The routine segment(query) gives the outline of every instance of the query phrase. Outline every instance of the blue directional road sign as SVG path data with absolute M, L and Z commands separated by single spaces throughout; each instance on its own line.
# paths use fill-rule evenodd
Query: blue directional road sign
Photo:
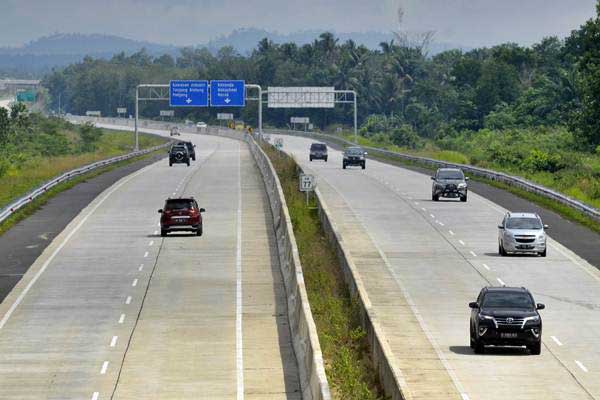
M 208 81 L 196 80 L 170 80 L 169 101 L 170 107 L 206 107 L 209 105 L 208 94 Z
M 213 80 L 211 83 L 211 107 L 245 107 L 245 81 L 239 80 Z

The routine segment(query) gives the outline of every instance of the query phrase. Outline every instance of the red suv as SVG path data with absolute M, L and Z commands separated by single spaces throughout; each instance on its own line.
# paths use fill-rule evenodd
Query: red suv
M 160 225 L 161 223 L 161 236 L 167 236 L 168 232 L 183 231 L 190 231 L 195 232 L 197 236 L 201 236 L 203 232 L 203 225 L 201 213 L 205 212 L 205 208 L 199 208 L 197 203 L 193 197 L 187 198 L 167 199 L 164 208 L 157 211 L 161 214 Z

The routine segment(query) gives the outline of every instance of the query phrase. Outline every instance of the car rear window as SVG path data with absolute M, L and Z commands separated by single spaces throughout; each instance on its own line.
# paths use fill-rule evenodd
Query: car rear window
M 531 296 L 525 292 L 511 291 L 502 291 L 492 292 L 490 291 L 484 296 L 482 308 L 506 308 L 511 309 L 516 308 L 525 309 L 529 309 L 533 308 L 533 302 Z
M 506 221 L 506 229 L 519 229 L 530 230 L 542 229 L 542 224 L 539 219 L 535 218 L 526 218 L 524 217 L 520 218 L 514 217 L 516 218 L 508 218 Z
M 322 151 L 326 150 L 326 145 L 322 144 L 312 144 L 311 146 L 311 150 Z
M 175 146 L 171 149 L 174 151 L 184 151 L 186 150 L 185 146 Z
M 168 210 L 177 210 L 194 208 L 194 204 L 195 205 L 193 200 L 181 199 L 177 199 L 175 200 L 169 200 L 166 202 L 165 209 Z
M 450 170 L 446 171 L 439 171 L 438 174 L 438 179 L 446 179 L 459 180 L 463 180 L 464 178 L 462 171 L 456 170 Z

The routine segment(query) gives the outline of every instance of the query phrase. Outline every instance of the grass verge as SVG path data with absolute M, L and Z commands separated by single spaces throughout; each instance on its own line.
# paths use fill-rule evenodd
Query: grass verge
M 0 224 L 0 237 L 16 224 L 33 214 L 44 205 L 52 198 L 58 194 L 92 178 L 120 167 L 152 157 L 157 154 L 161 154 L 165 151 L 161 149 L 153 152 L 126 160 L 94 170 L 65 182 L 58 184 L 17 211 Z
M 327 377 L 330 384 L 333 398 L 342 400 L 372 400 L 384 398 L 378 376 L 372 362 L 370 351 L 365 332 L 361 325 L 358 300 L 352 297 L 345 283 L 340 265 L 333 247 L 324 234 L 314 199 L 308 208 L 304 194 L 298 191 L 298 171 L 296 163 L 289 157 L 284 155 L 268 145 L 264 145 L 263 149 L 270 158 L 279 177 L 284 193 L 292 222 L 301 261 L 310 304 L 322 349 Z

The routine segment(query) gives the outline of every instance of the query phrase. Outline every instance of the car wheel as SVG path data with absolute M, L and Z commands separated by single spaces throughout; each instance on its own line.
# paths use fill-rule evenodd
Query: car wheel
M 546 257 L 547 255 L 547 248 L 546 248 L 541 252 L 538 254 L 542 257 Z
M 309 157 L 309 161 L 312 162 L 313 161 L 313 157 L 311 157 L 313 156 Z
M 170 160 L 169 165 L 171 168 L 173 164 Z
M 439 196 L 437 195 L 433 195 L 432 193 L 432 200 L 437 202 L 438 200 L 439 202 Z
M 467 194 L 463 195 L 465 196 L 461 196 L 460 201 L 463 202 L 467 202 Z
M 343 169 L 346 169 L 346 163 L 343 163 Z
M 477 338 L 474 343 L 474 350 L 475 354 L 484 354 L 485 352 L 485 348 L 484 344 L 481 340 L 477 340 Z
M 541 353 L 541 341 L 538 342 L 533 345 L 529 346 L 528 347 L 532 355 L 540 355 Z
M 470 347 L 471 349 L 475 349 L 475 343 L 476 341 L 472 326 L 471 328 L 470 326 Z
M 192 161 L 196 161 L 196 157 L 194 155 L 192 158 Z
M 499 254 L 502 256 L 506 256 L 507 254 L 501 242 L 499 244 Z
M 362 169 L 364 170 L 366 168 L 366 164 L 364 161 L 362 164 Z
M 328 161 L 328 157 L 325 157 L 324 160 L 326 163 Z
M 167 235 L 167 231 L 162 229 L 161 230 L 161 237 L 166 237 Z
M 196 231 L 196 235 L 198 236 L 202 236 L 203 232 L 203 228 L 201 224 L 200 226 Z
M 188 159 L 186 163 L 188 167 L 190 166 L 190 162 Z

